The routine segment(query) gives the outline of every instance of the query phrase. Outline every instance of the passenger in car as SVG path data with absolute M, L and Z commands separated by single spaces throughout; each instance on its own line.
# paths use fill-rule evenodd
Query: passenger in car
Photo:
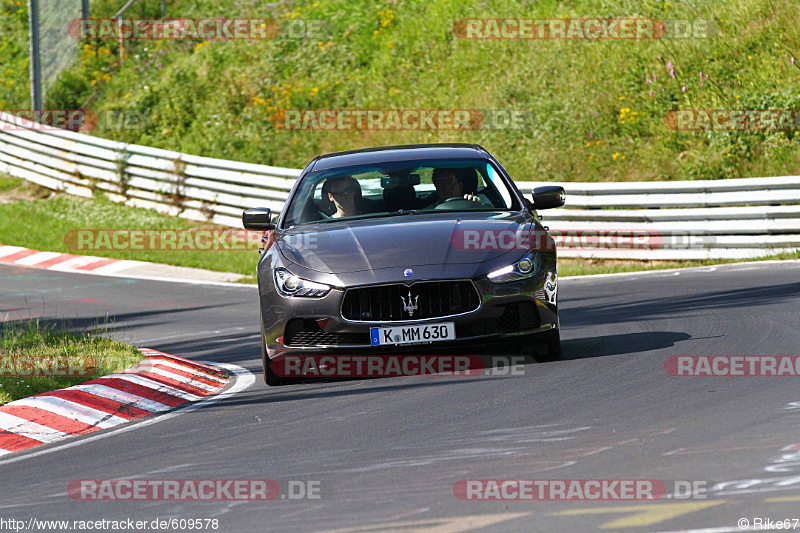
M 363 213 L 360 207 L 362 196 L 361 188 L 357 180 L 351 176 L 345 176 L 331 179 L 324 185 L 329 185 L 327 194 L 329 199 L 337 210 L 332 214 L 332 218 L 338 218 L 356 216 Z

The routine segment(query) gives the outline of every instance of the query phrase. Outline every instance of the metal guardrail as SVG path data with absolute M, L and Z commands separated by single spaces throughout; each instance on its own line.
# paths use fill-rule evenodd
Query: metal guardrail
M 556 235 L 562 257 L 625 258 L 659 260 L 755 257 L 800 249 L 800 176 L 671 182 L 642 182 L 564 183 L 568 198 L 565 208 L 542 212 L 545 222 Z M 301 170 L 201 157 L 160 149 L 117 142 L 64 130 L 23 128 L 9 115 L 0 112 L 0 171 L 58 191 L 85 197 L 102 190 L 111 200 L 137 207 L 151 208 L 172 215 L 240 228 L 242 210 L 251 207 L 268 207 L 279 212 Z M 553 183 L 516 182 L 521 191 L 527 195 L 537 186 Z
M 48 188 L 87 198 L 96 190 L 105 192 L 111 200 L 137 207 L 153 208 L 161 212 L 191 219 L 241 227 L 241 213 L 244 208 L 262 206 L 280 210 L 301 170 L 245 163 L 188 155 L 172 151 L 112 141 L 64 130 L 22 128 L 6 114 L 0 112 L 0 172 L 23 178 Z

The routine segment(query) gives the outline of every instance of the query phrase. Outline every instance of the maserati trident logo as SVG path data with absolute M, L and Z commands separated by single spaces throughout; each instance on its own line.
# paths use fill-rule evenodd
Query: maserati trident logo
M 401 299 L 403 302 L 403 310 L 409 313 L 409 317 L 413 317 L 415 311 L 418 310 L 418 304 L 417 306 L 419 295 L 415 296 L 412 302 L 412 296 L 409 290 L 408 297 L 408 302 L 401 294 Z

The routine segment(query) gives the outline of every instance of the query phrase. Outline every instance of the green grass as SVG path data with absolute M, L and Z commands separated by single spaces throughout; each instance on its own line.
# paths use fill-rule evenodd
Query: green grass
M 89 229 L 183 230 L 190 229 L 231 229 L 199 223 L 161 214 L 152 210 L 138 209 L 111 202 L 101 195 L 91 199 L 85 199 L 62 195 L 55 195 L 49 198 L 0 204 L 0 244 L 21 246 L 41 250 L 145 261 L 243 274 L 253 274 L 258 256 L 255 249 L 239 250 L 110 250 L 99 249 L 75 250 L 76 241 L 68 237 L 70 230 Z
M 3 192 L 20 189 L 23 185 L 23 180 L 16 178 L 8 176 L 0 175 L 0 192 Z
M 34 198 L 46 198 L 51 195 L 51 191 L 34 183 L 18 178 L 0 174 L 0 202 L 12 200 L 24 200 Z
M 797 174 L 800 170 L 800 139 L 792 132 L 759 133 L 677 132 L 668 129 L 663 118 L 670 110 L 691 108 L 800 109 L 800 11 L 788 0 L 609 1 L 577 0 L 572 2 L 492 0 L 476 4 L 467 0 L 405 0 L 374 2 L 364 0 L 292 1 L 273 4 L 220 0 L 175 0 L 168 6 L 169 17 L 269 17 L 281 21 L 327 21 L 325 38 L 258 41 L 127 41 L 127 60 L 120 66 L 118 41 L 82 41 L 82 59 L 49 91 L 49 108 L 78 108 L 88 103 L 98 112 L 115 109 L 135 110 L 150 118 L 145 127 L 96 133 L 120 140 L 208 156 L 300 168 L 318 153 L 376 145 L 452 141 L 478 142 L 495 154 L 517 180 L 597 181 L 706 179 Z M 712 20 L 719 32 L 707 39 L 624 41 L 477 41 L 454 38 L 453 24 L 457 19 L 487 17 L 588 18 L 601 16 Z M 532 112 L 536 124 L 528 129 L 460 132 L 436 131 L 278 131 L 269 120 L 276 111 L 292 109 L 511 109 Z M 0 43 L 0 109 L 27 107 L 25 49 L 26 5 L 18 0 L 0 0 L 0 26 L 16 38 Z M 140 0 L 129 16 L 159 17 L 160 1 Z M 113 0 L 92 1 L 93 17 L 109 17 L 120 3 Z
M 79 332 L 70 331 L 66 322 L 54 323 L 43 323 L 39 319 L 0 324 L 0 404 L 33 395 L 74 385 L 133 366 L 141 360 L 142 356 L 135 347 L 99 335 L 106 333 L 100 326 Z

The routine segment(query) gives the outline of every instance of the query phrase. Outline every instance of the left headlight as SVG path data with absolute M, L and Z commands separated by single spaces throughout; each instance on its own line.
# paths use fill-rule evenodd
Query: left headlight
M 538 272 L 541 265 L 541 252 L 531 250 L 525 256 L 513 264 L 507 266 L 491 272 L 487 276 L 490 280 L 496 283 L 500 283 L 517 280 L 533 276 Z
M 287 296 L 310 297 L 320 297 L 324 296 L 331 290 L 330 286 L 304 279 L 294 275 L 289 271 L 284 268 L 279 268 L 274 271 L 274 275 L 276 287 L 280 293 Z

